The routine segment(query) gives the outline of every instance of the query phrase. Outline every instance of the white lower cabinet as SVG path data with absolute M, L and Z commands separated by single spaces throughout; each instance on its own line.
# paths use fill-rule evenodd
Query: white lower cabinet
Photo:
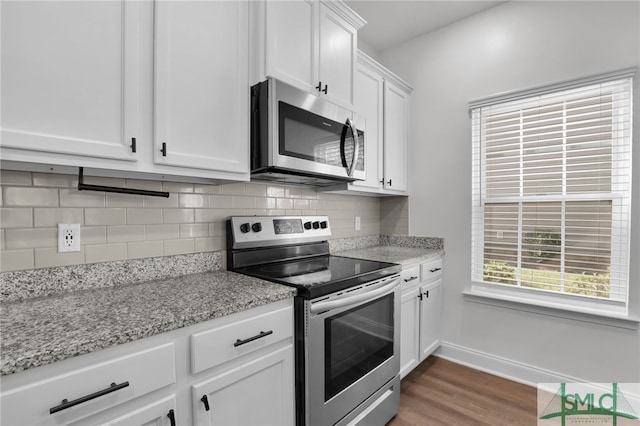
M 292 425 L 295 419 L 293 328 L 293 299 L 287 299 L 173 331 L 2 377 L 0 397 L 0 424 L 9 426 L 66 425 L 157 426 L 196 425 Z M 207 401 L 208 411 L 203 400 Z
M 293 364 L 293 352 L 291 346 L 288 345 L 262 356 L 252 357 L 249 361 L 214 375 L 210 378 L 193 386 L 192 391 L 194 418 L 194 425 L 292 425 L 294 421 Z
M 401 276 L 401 332 L 400 371 L 401 379 L 421 362 L 435 351 L 441 345 L 440 323 L 441 307 L 442 273 L 442 258 L 404 267 Z

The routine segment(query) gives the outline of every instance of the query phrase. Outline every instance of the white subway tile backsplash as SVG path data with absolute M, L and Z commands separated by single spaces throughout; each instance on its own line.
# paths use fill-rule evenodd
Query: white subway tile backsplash
M 86 263 L 92 263 L 122 260 L 127 259 L 127 244 L 123 243 L 116 244 L 90 245 L 85 248 L 85 255 Z
M 6 229 L 5 242 L 7 249 L 13 249 L 36 248 L 57 246 L 57 228 L 28 228 L 24 229 Z
M 32 183 L 31 177 L 31 173 L 27 172 L 19 171 L 4 170 L 0 170 L 0 183 L 4 186 L 8 186 L 12 185 L 19 186 L 30 186 Z
M 191 253 L 195 252 L 195 239 L 178 239 L 176 240 L 168 240 L 164 241 L 164 255 L 173 255 Z
M 48 207 L 58 207 L 58 189 L 56 188 L 15 187 L 5 187 L 3 193 L 4 207 L 15 206 Z
M 145 225 L 146 237 L 147 240 L 160 240 L 175 239 L 179 238 L 179 224 L 165 224 L 161 225 Z
M 34 249 L 24 249 L 22 250 L 2 250 L 0 253 L 0 271 L 4 272 L 9 271 L 31 269 L 35 268 L 34 257 Z
M 106 206 L 111 208 L 114 207 L 137 207 L 142 208 L 144 205 L 144 198 L 142 195 L 110 193 L 106 193 Z
M 35 249 L 35 268 L 62 266 L 81 264 L 85 263 L 85 258 L 84 247 L 81 246 L 81 251 L 77 252 L 68 252 L 58 253 L 57 248 L 39 248 Z
M 60 207 L 105 207 L 105 192 L 84 191 L 80 191 L 72 189 L 60 189 Z
M 138 241 L 142 241 L 146 239 L 145 229 L 145 225 L 124 225 L 120 226 L 107 226 L 107 242 L 112 243 L 123 242 Z
M 130 225 L 145 224 L 162 224 L 162 209 L 156 208 L 127 208 L 126 211 L 126 223 Z
M 84 224 L 84 216 L 82 208 L 33 208 L 33 226 L 38 227 L 49 227 L 56 226 L 60 223 L 78 223 L 82 225 Z
M 204 223 L 199 223 L 195 224 L 179 224 L 179 234 L 180 238 L 188 238 L 205 237 L 209 235 L 208 229 L 208 225 Z
M 130 242 L 127 244 L 128 252 L 128 258 L 133 259 L 137 258 L 158 257 L 163 255 L 164 251 L 164 245 L 162 241 L 143 241 L 139 242 Z
M 33 213 L 32 209 L 26 208 L 0 208 L 0 228 L 18 228 L 33 227 Z
M 3 171 L 0 198 L 0 253 L 3 263 L 1 270 L 12 270 L 158 256 L 225 249 L 226 220 L 229 216 L 246 215 L 283 215 L 287 214 L 328 215 L 332 224 L 334 238 L 368 235 L 408 230 L 408 204 L 405 197 L 392 197 L 383 199 L 317 192 L 313 189 L 256 183 L 242 183 L 222 185 L 191 184 L 146 180 L 86 177 L 87 183 L 170 192 L 169 198 L 75 190 L 78 178 L 74 175 Z M 81 252 L 57 253 L 57 223 L 81 223 Z M 361 216 L 361 231 L 354 231 L 354 216 Z
M 195 214 L 195 209 L 163 209 L 162 213 L 163 217 L 163 223 L 167 224 L 174 223 L 190 223 L 194 222 Z
M 173 182 L 168 182 L 164 181 L 166 182 L 162 182 L 162 190 L 173 193 L 194 193 L 194 184 L 189 183 Z
M 172 192 L 168 198 L 163 197 L 149 196 L 144 196 L 144 208 L 178 208 L 178 198 L 179 200 L 178 194 Z
M 127 223 L 127 209 L 121 208 L 85 208 L 85 219 L 84 223 L 88 226 L 95 225 L 123 225 Z
M 209 208 L 209 196 L 204 194 L 179 194 L 179 199 L 178 206 L 181 208 Z
M 70 175 L 47 173 L 33 173 L 33 186 L 54 187 L 63 188 L 67 187 L 71 188 L 73 187 L 77 187 L 78 183 L 78 178 L 74 175 Z

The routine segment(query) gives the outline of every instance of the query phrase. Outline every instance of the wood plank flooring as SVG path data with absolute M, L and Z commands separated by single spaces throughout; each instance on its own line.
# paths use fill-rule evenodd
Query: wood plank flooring
M 532 387 L 505 379 L 432 356 L 427 359 L 402 380 L 401 389 L 400 409 L 396 417 L 389 422 L 387 426 L 404 426 L 413 425 L 428 426 L 445 425 L 450 426 L 465 425 L 518 426 L 537 425 L 537 389 Z

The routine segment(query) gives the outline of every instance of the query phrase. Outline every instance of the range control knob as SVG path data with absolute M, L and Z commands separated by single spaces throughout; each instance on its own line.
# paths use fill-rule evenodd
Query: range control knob
M 328 226 L 328 225 L 327 221 L 322 221 L 321 223 L 320 221 L 320 226 L 322 229 L 326 229 Z
M 246 233 L 250 231 L 251 229 L 251 227 L 249 223 L 244 223 L 240 225 L 240 230 L 242 233 Z
M 259 222 L 252 224 L 251 229 L 252 227 L 253 232 L 260 232 L 262 229 L 261 223 Z
M 309 221 L 304 223 L 304 228 L 308 230 L 311 229 L 312 225 L 313 224 Z
M 317 229 L 321 226 L 320 225 L 318 221 L 314 221 L 316 222 L 313 222 L 312 227 L 313 225 L 313 229 Z

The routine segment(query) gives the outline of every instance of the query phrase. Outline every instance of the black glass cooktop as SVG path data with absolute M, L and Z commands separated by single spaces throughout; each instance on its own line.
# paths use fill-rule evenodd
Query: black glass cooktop
M 330 255 L 324 255 L 306 259 L 242 268 L 235 271 L 267 280 L 296 287 L 299 295 L 311 298 L 327 294 L 400 272 L 401 267 L 397 264 Z

